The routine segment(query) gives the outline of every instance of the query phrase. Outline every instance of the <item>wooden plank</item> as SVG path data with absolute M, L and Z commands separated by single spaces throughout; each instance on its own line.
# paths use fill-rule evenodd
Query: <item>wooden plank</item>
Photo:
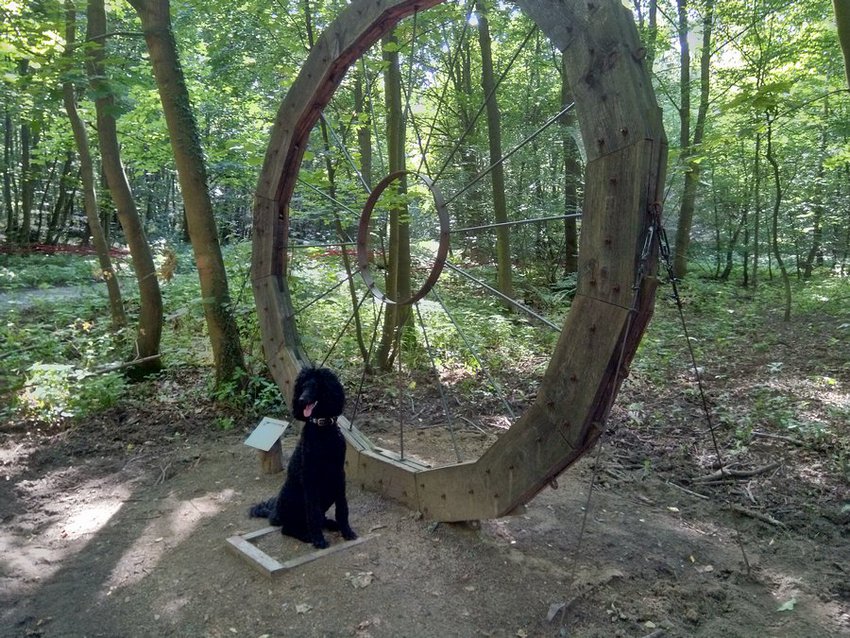
M 373 534 L 362 536 L 350 541 L 345 541 L 332 545 L 328 548 L 317 550 L 308 554 L 293 558 L 282 563 L 280 571 L 289 570 L 302 565 L 351 548 L 379 536 L 379 534 Z
M 249 541 L 252 541 L 267 535 L 273 532 L 280 532 L 280 526 L 268 526 L 241 535 L 242 538 Z
M 650 169 L 649 163 L 652 153 L 652 142 L 642 141 L 591 162 L 587 166 L 584 211 L 581 227 L 578 282 L 578 293 L 625 307 L 632 306 L 637 262 L 642 246 L 644 230 L 648 223 L 649 203 L 646 192 L 646 177 Z
M 226 540 L 226 548 L 233 553 L 246 561 L 249 565 L 257 570 L 264 575 L 270 578 L 280 571 L 282 567 L 281 563 L 271 557 L 241 536 L 233 536 Z
M 357 460 L 357 466 L 352 468 L 350 473 L 347 472 L 347 478 L 357 484 L 363 489 L 378 492 L 415 510 L 419 510 L 419 501 L 416 477 L 422 465 L 409 460 L 401 461 L 374 449 L 361 451 Z

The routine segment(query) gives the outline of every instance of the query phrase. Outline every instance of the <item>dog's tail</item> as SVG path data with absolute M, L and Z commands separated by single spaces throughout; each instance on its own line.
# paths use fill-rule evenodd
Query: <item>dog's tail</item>
M 276 503 L 276 497 L 272 497 L 266 501 L 253 505 L 249 511 L 249 517 L 268 518 L 274 511 Z

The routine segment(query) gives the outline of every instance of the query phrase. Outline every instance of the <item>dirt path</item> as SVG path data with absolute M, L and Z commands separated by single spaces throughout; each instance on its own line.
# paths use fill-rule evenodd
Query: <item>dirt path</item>
M 209 415 L 139 408 L 117 410 L 61 435 L 28 436 L 21 430 L 0 432 L 0 636 L 246 636 L 469 637 L 473 636 L 670 637 L 802 637 L 850 635 L 850 547 L 847 522 L 829 520 L 813 502 L 805 527 L 786 529 L 747 517 L 734 517 L 720 502 L 695 497 L 625 460 L 640 444 L 627 435 L 604 447 L 585 531 L 577 548 L 593 459 L 586 459 L 537 497 L 524 514 L 475 526 L 434 524 L 353 484 L 349 488 L 352 524 L 361 535 L 375 534 L 369 541 L 306 565 L 271 582 L 225 551 L 225 537 L 264 525 L 246 517 L 246 506 L 277 491 L 281 477 L 260 477 L 253 453 L 241 444 L 245 431 L 210 434 Z M 262 547 L 283 559 L 306 548 L 275 535 Z M 732 521 L 738 522 L 751 570 L 747 573 Z
M 103 298 L 107 295 L 105 286 L 93 284 L 82 286 L 58 286 L 43 288 L 29 288 L 10 291 L 0 291 L 0 313 L 5 313 L 11 310 L 24 310 L 39 302 L 46 302 L 77 299 L 83 296 L 93 298 Z

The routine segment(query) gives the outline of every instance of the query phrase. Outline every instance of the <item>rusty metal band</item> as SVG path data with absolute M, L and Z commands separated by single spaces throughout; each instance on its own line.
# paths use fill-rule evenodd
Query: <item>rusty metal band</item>
M 377 184 L 367 199 L 361 214 L 358 231 L 357 248 L 358 264 L 361 276 L 370 292 L 380 301 L 401 306 L 410 305 L 420 300 L 431 290 L 438 280 L 442 272 L 448 255 L 450 242 L 449 217 L 446 202 L 440 190 L 431 178 L 415 171 L 401 170 L 389 174 Z M 371 271 L 369 261 L 369 227 L 373 210 L 383 191 L 393 182 L 407 175 L 411 176 L 422 182 L 429 189 L 434 201 L 440 226 L 438 246 L 435 260 L 428 277 L 420 288 L 409 298 L 401 301 L 390 298 L 376 283 Z

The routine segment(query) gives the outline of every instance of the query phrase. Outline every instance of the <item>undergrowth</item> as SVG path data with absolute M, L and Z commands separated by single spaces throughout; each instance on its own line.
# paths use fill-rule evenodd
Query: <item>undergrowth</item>
M 768 423 L 810 438 L 830 436 L 839 420 L 850 421 L 850 357 L 829 358 L 821 365 L 806 352 L 792 362 L 773 354 L 793 344 L 795 330 L 820 331 L 825 350 L 845 354 L 850 340 L 850 281 L 827 276 L 795 283 L 792 326 L 781 323 L 782 292 L 778 282 L 763 281 L 756 290 L 694 276 L 680 283 L 681 300 L 694 357 L 716 383 L 735 373 L 737 362 L 749 362 L 760 369 L 759 385 L 747 389 L 747 404 L 738 401 L 727 378 L 715 400 L 720 421 L 747 433 Z M 82 417 L 120 402 L 132 390 L 119 370 L 109 370 L 131 355 L 132 332 L 112 332 L 103 284 L 92 284 L 92 258 L 73 255 L 6 257 L 0 263 L 0 287 L 7 289 L 89 284 L 98 294 L 56 299 L 33 300 L 24 307 L 0 306 L 0 394 L 6 415 L 53 425 Z M 430 296 L 421 304 L 422 322 L 416 317 L 403 345 L 407 366 L 426 372 L 432 367 L 459 372 L 454 378 L 459 388 L 487 367 L 499 382 L 528 374 L 528 366 L 541 375 L 559 334 L 507 308 L 453 273 L 445 272 L 437 286 L 440 302 Z M 188 367 L 207 371 L 209 396 L 236 414 L 268 415 L 283 410 L 280 393 L 265 367 L 249 274 L 250 244 L 224 247 L 233 306 L 247 362 L 244 375 L 214 388 L 211 367 L 212 359 L 191 252 L 181 249 L 173 278 L 162 282 L 165 318 L 161 349 L 167 369 Z M 347 285 L 319 301 L 314 297 L 340 278 L 340 271 L 316 254 L 290 270 L 290 287 L 298 314 L 303 345 L 314 361 L 342 369 L 361 370 L 364 362 L 352 328 L 340 334 L 342 326 L 351 320 L 351 307 L 336 302 L 349 296 Z M 660 287 L 655 315 L 631 368 L 645 384 L 661 394 L 691 373 L 690 352 L 668 285 Z M 561 324 L 570 300 L 572 283 L 561 282 L 546 291 L 525 283 L 518 274 L 517 287 L 525 302 Z M 364 343 L 373 342 L 377 311 L 368 298 L 362 305 Z M 627 407 L 636 423 L 661 417 L 637 401 Z M 133 327 L 139 301 L 133 286 L 125 286 L 125 300 Z M 225 415 L 214 421 L 221 430 L 233 427 L 233 419 Z M 817 393 L 833 397 L 815 406 Z M 477 275 L 488 279 L 492 274 L 479 267 Z

